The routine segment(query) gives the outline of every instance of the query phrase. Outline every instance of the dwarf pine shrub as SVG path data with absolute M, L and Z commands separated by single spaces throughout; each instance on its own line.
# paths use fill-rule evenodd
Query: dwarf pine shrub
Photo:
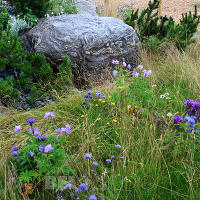
M 0 24 L 4 25 L 3 26 L 4 31 L 7 27 L 8 22 L 9 20 L 9 16 L 7 10 L 5 8 L 1 8 L 0 6 Z
M 59 68 L 58 66 L 59 71 L 58 75 L 54 74 L 53 69 L 50 65 L 46 60 L 44 54 L 34 54 L 27 51 L 23 49 L 21 38 L 16 34 L 12 34 L 10 25 L 4 32 L 3 30 L 3 25 L 0 25 L 0 75 L 1 81 L 6 83 L 2 84 L 0 90 L 1 90 L 0 95 L 1 100 L 9 96 L 15 102 L 19 96 L 23 94 L 29 94 L 29 100 L 27 101 L 33 102 L 37 99 L 39 99 L 46 94 L 48 90 L 54 88 L 53 86 L 56 85 L 60 87 L 69 83 L 71 83 L 72 75 L 71 68 L 71 64 L 67 58 L 63 58 L 64 60 L 63 64 Z M 13 80 L 11 81 L 7 81 L 8 79 Z M 10 91 L 5 93 L 8 89 Z
M 50 6 L 49 0 L 33 0 L 35 1 L 29 0 L 11 0 L 12 4 L 16 7 L 17 12 L 20 13 L 20 12 L 24 14 L 30 12 L 31 9 L 32 13 L 33 14 L 39 17 L 43 17 L 46 13 Z
M 198 25 L 200 22 L 200 16 L 197 15 L 197 7 L 195 4 L 195 12 L 192 16 L 191 10 L 189 13 L 182 14 L 182 19 L 181 19 L 179 24 L 175 24 L 175 22 L 173 18 L 172 17 L 168 18 L 167 16 L 161 16 L 159 19 L 157 8 L 158 10 L 159 0 L 154 0 L 153 2 L 149 1 L 148 8 L 147 8 L 142 11 L 140 15 L 138 13 L 139 9 L 135 10 L 137 11 L 132 10 L 132 12 L 126 12 L 126 16 L 125 17 L 124 22 L 131 26 L 136 30 L 137 34 L 142 42 L 151 39 L 151 43 L 152 41 L 152 35 L 162 42 L 164 39 L 175 40 L 176 42 L 176 46 L 180 49 L 184 49 L 190 44 L 195 42 L 195 40 L 191 38 L 197 30 Z

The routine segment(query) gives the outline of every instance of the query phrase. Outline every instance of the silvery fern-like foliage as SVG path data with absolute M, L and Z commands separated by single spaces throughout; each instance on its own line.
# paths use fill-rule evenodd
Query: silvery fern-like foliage
M 12 34 L 18 34 L 19 32 L 29 28 L 29 24 L 23 19 L 17 18 L 19 17 L 11 16 L 10 17 L 10 18 L 8 22 L 8 25 L 12 26 L 11 27 L 10 31 L 11 31 Z

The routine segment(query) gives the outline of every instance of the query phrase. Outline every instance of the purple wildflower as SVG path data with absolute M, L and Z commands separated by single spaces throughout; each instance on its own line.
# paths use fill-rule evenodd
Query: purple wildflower
M 129 69 L 131 69 L 131 65 L 129 63 L 127 67 Z
M 35 118 L 29 118 L 25 120 L 27 121 L 26 122 L 30 124 L 32 127 L 33 122 L 34 124 L 36 120 Z
M 121 145 L 118 144 L 114 146 L 117 148 L 121 148 Z
M 76 191 L 77 195 L 78 193 L 79 195 L 82 190 L 79 188 L 77 188 Z
M 137 72 L 134 73 L 133 71 L 132 76 L 135 77 L 139 77 L 139 73 Z
M 17 125 L 19 126 L 15 126 L 14 130 L 16 133 L 20 133 L 21 129 L 22 131 L 21 125 Z
M 43 152 L 44 148 L 41 144 L 39 147 L 39 151 L 42 152 Z
M 57 133 L 60 133 L 61 131 L 61 129 L 60 128 L 53 130 Z
M 13 157 L 17 157 L 18 155 L 18 151 L 13 151 L 12 154 Z
M 97 166 L 98 166 L 98 163 L 96 162 L 92 162 L 92 165 Z
M 89 198 L 89 200 L 98 200 L 98 199 L 95 195 L 91 195 Z
M 56 117 L 55 116 L 53 112 L 52 112 L 45 112 L 44 118 L 47 119 Z
M 15 146 L 11 147 L 11 150 L 15 151 L 19 149 L 19 146 L 17 145 L 13 145 Z
M 176 116 L 174 116 L 173 120 L 173 124 L 179 124 L 183 122 L 183 117 L 182 119 L 180 115 Z
M 152 75 L 152 71 L 150 70 L 146 71 L 143 73 L 143 78 L 148 77 L 151 73 Z
M 97 91 L 96 95 L 97 97 L 101 97 L 102 95 L 101 91 Z
M 192 100 L 193 99 L 188 99 L 190 100 L 186 100 L 184 103 L 184 104 L 186 107 L 187 111 L 186 112 L 190 115 L 194 115 L 198 113 L 200 109 L 200 102 Z
M 74 193 L 70 193 L 70 196 L 74 196 Z
M 31 150 L 29 153 L 32 158 L 34 155 L 34 154 Z
M 105 160 L 107 163 L 111 163 L 111 159 L 107 159 Z
M 70 125 L 68 124 L 65 125 L 66 131 L 66 132 L 68 135 L 71 131 Z
M 139 65 L 137 68 L 140 70 L 144 69 L 143 68 L 143 65 Z
M 114 64 L 118 65 L 119 63 L 119 61 L 118 60 L 114 60 L 113 59 L 112 64 Z
M 71 185 L 72 184 L 68 183 L 65 185 L 65 189 L 69 189 L 70 190 L 71 189 Z
M 48 152 L 53 150 L 53 148 L 51 144 L 47 144 L 44 148 L 44 152 L 47 153 L 48 153 Z
M 39 131 L 39 128 L 37 127 L 31 127 L 30 129 L 29 127 L 29 132 L 32 134 L 34 134 L 35 131 Z
M 116 76 L 118 72 L 117 70 L 113 70 L 113 76 Z
M 86 153 L 85 156 L 86 159 L 90 159 L 92 156 L 90 153 Z
M 88 189 L 87 185 L 85 183 L 81 183 L 79 187 L 81 191 L 87 191 Z
M 14 177 L 10 177 L 9 180 L 10 182 L 14 182 L 15 178 Z
M 62 194 L 60 192 L 58 195 L 58 198 L 61 198 L 62 196 Z
M 122 64 L 125 68 L 127 66 L 126 62 L 123 62 Z

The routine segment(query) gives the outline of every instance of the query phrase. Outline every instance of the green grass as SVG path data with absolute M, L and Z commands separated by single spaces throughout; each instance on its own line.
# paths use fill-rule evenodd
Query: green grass
M 141 63 L 145 69 L 152 69 L 152 74 L 147 79 L 146 88 L 151 90 L 152 94 L 149 94 L 150 99 L 150 103 L 145 100 L 145 93 L 141 94 L 137 93 L 136 87 L 119 89 L 112 83 L 93 88 L 92 91 L 102 90 L 102 93 L 108 97 L 110 95 L 112 98 L 104 103 L 99 101 L 88 104 L 88 107 L 81 106 L 85 92 L 72 92 L 67 94 L 63 93 L 62 97 L 57 96 L 55 102 L 47 105 L 43 108 L 32 110 L 28 112 L 19 112 L 15 111 L 5 116 L 0 116 L 0 192 L 0 199 L 5 200 L 26 199 L 22 191 L 20 191 L 16 184 L 12 184 L 8 179 L 13 176 L 17 179 L 17 176 L 12 168 L 15 168 L 9 162 L 11 155 L 10 147 L 16 144 L 23 146 L 25 144 L 26 136 L 19 140 L 13 132 L 14 126 L 20 124 L 23 128 L 27 127 L 26 118 L 33 117 L 37 119 L 36 126 L 49 129 L 47 134 L 56 134 L 53 130 L 66 124 L 70 124 L 72 131 L 64 140 L 63 149 L 74 158 L 68 165 L 75 171 L 75 175 L 69 179 L 73 184 L 77 186 L 82 182 L 87 182 L 90 192 L 83 194 L 82 199 L 88 199 L 89 195 L 96 194 L 98 199 L 107 200 L 131 200 L 135 199 L 142 200 L 147 200 L 160 199 L 170 200 L 187 199 L 196 200 L 200 199 L 199 195 L 200 179 L 199 150 L 194 150 L 193 145 L 187 141 L 185 145 L 172 143 L 166 144 L 165 141 L 169 133 L 168 129 L 158 130 L 156 127 L 156 118 L 164 116 L 168 124 L 172 124 L 172 118 L 167 118 L 166 115 L 169 111 L 174 115 L 183 115 L 185 110 L 183 102 L 188 99 L 200 100 L 199 92 L 200 62 L 199 43 L 194 45 L 185 53 L 181 53 L 176 50 L 169 50 L 165 57 L 158 54 L 149 54 L 143 49 L 141 56 Z M 47 200 L 55 199 L 58 192 L 39 187 L 34 190 L 29 199 Z M 83 156 L 89 151 L 93 156 L 92 160 L 99 163 L 96 172 L 96 176 L 92 175 L 90 170 L 94 168 Z M 43 119 L 44 113 L 49 111 L 55 114 L 55 119 L 46 121 Z M 105 159 L 109 158 L 113 154 L 118 156 L 116 163 L 109 164 L 105 163 Z M 134 103 L 139 107 L 134 109 L 134 112 L 127 113 L 127 104 Z M 160 95 L 168 92 L 171 99 L 161 99 Z M 115 148 L 114 144 L 120 144 L 123 148 L 120 150 Z M 137 102 L 130 95 L 136 95 Z M 158 86 L 152 88 L 153 83 Z M 110 104 L 115 101 L 115 106 Z M 145 83 L 141 80 L 141 86 Z M 122 155 L 125 159 L 119 159 Z M 111 120 L 117 119 L 116 123 Z M 154 116 L 155 112 L 160 114 Z M 144 112 L 140 111 L 144 108 Z

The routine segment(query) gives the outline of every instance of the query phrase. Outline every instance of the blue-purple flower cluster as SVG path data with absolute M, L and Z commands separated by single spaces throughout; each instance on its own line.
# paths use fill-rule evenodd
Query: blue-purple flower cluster
M 198 127 L 199 123 L 198 124 L 200 117 L 200 102 L 189 99 L 191 100 L 185 100 L 184 104 L 186 107 L 186 115 L 183 119 L 180 115 L 174 116 L 173 121 L 174 126 L 175 124 L 175 129 L 178 129 L 180 124 L 185 124 L 187 121 L 189 124 L 189 129 L 187 129 L 185 130 L 189 133 L 200 134 L 200 131 Z
M 56 129 L 55 130 L 56 133 L 60 133 L 64 135 L 67 134 L 69 134 L 71 132 L 71 128 L 69 124 L 66 124 L 65 127 L 60 128 Z
M 141 73 L 143 78 L 150 76 L 152 74 L 152 70 L 149 70 L 143 69 L 143 65 L 138 65 L 138 67 L 133 69 L 133 71 L 131 75 L 133 76 L 131 77 L 139 77 L 140 75 Z M 130 64 L 127 64 L 127 63 L 123 61 L 122 64 L 125 69 L 131 70 L 132 68 Z M 119 64 L 119 61 L 118 60 L 114 60 L 113 59 L 112 64 L 117 65 Z M 113 76 L 115 76 L 119 73 L 118 72 L 117 70 L 113 70 Z M 139 72 L 135 70 L 140 70 Z
M 187 113 L 191 116 L 196 116 L 199 121 L 200 119 L 200 103 L 199 101 L 195 101 L 191 99 L 187 100 L 184 102 L 184 104 L 186 107 L 186 113 Z
M 85 104 L 90 100 L 88 99 L 93 99 L 94 97 L 103 98 L 105 99 L 103 100 L 106 100 L 106 96 L 102 95 L 102 92 L 101 91 L 97 91 L 95 95 L 91 94 L 93 93 L 89 91 L 85 94 L 83 104 Z
M 75 189 L 75 192 L 71 191 L 72 189 L 72 185 L 69 183 L 67 183 L 62 191 L 64 190 L 68 190 L 69 192 L 69 196 L 72 197 L 76 196 L 78 197 L 75 199 L 79 199 L 81 198 L 77 196 L 80 195 L 82 193 L 80 192 L 88 191 L 88 185 L 87 187 L 86 183 L 81 183 L 78 188 Z M 89 200 L 98 200 L 97 196 L 95 195 L 90 195 Z M 58 200 L 65 200 L 60 192 L 58 195 Z
M 40 141 L 45 141 L 43 140 L 47 139 L 47 135 L 43 135 L 38 127 L 34 127 L 32 126 L 36 121 L 36 119 L 34 118 L 29 118 L 25 120 L 27 121 L 25 122 L 29 123 L 31 127 L 28 129 L 31 134 Z M 43 147 L 41 144 L 38 148 L 40 152 L 48 153 L 49 152 L 53 150 L 53 148 L 52 144 L 48 144 Z M 68 135 L 71 131 L 71 129 L 69 124 L 68 124 L 63 128 L 57 129 L 56 128 L 57 132 L 64 134 L 67 133 Z M 12 155 L 13 157 L 17 157 L 19 154 L 17 150 L 20 148 L 16 145 L 11 148 L 12 152 L 13 150 Z M 46 119 L 53 118 L 55 117 L 54 113 L 50 112 L 46 112 L 44 115 L 45 120 Z M 16 133 L 20 133 L 22 129 L 20 124 L 19 126 L 15 126 L 14 130 Z M 34 152 L 30 151 L 29 153 L 30 157 L 32 157 L 34 156 Z M 43 132 L 46 132 L 44 129 Z
M 132 10 L 133 8 L 134 2 L 130 3 L 126 3 L 122 5 L 122 6 L 118 8 L 117 13 L 118 17 L 119 16 L 121 15 L 123 18 L 124 20 L 127 16 L 127 10 Z

